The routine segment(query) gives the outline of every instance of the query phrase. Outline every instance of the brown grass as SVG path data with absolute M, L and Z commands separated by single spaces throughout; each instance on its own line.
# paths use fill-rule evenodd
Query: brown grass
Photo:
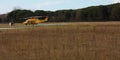
M 3 30 L 0 31 L 0 60 L 120 60 L 120 25 L 118 24 L 105 24 L 105 26 L 102 22 L 102 24 L 92 24 L 94 23 L 88 24 L 82 24 L 76 23 L 78 24 L 75 24 L 67 26 L 55 26 L 49 27 L 45 26 L 30 28 L 24 29 L 6 30 L 5 31 Z

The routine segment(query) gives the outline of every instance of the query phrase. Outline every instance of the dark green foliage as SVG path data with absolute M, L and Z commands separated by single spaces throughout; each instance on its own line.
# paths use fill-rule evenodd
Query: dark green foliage
M 91 6 L 93 7 L 89 7 L 81 10 L 81 19 L 87 21 L 102 21 L 103 19 L 103 21 L 108 19 L 108 10 L 106 6 Z
M 36 10 L 34 13 L 35 16 L 46 16 L 47 14 L 47 12 L 42 10 Z
M 33 15 L 33 12 L 29 10 L 22 10 L 19 9 L 15 10 L 11 11 L 13 12 L 8 13 L 7 19 L 8 17 L 9 21 L 10 22 L 23 22 L 24 20 L 24 18 L 28 17 Z
M 22 22 L 25 20 L 21 18 L 25 18 L 31 16 L 49 16 L 49 22 L 72 22 L 77 21 L 75 22 L 80 21 L 116 21 L 114 20 L 119 21 L 120 19 L 120 3 L 116 3 L 118 4 L 114 4 L 103 6 L 104 5 L 97 6 L 93 6 L 81 9 L 73 10 L 69 9 L 71 10 L 62 10 L 52 11 L 36 10 L 35 12 L 28 10 L 20 10 L 22 9 L 13 10 L 12 12 L 8 13 L 7 18 L 6 22 L 7 20 L 7 22 L 11 21 L 16 22 Z
M 2 20 L 0 17 L 0 22 L 1 24 Z
M 113 20 L 120 20 L 120 4 L 118 3 L 119 4 L 115 4 L 108 7 L 110 10 L 109 11 L 110 15 L 110 19 Z

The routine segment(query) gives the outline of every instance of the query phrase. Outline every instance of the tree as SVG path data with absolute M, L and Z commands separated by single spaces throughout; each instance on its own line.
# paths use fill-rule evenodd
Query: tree
M 115 4 L 117 5 L 112 6 L 110 13 L 110 19 L 115 20 L 120 20 L 120 4 Z
M 33 12 L 29 10 L 23 10 L 17 9 L 19 10 L 13 10 L 12 12 L 8 13 L 7 18 L 8 18 L 10 23 L 10 21 L 13 22 L 23 22 L 24 20 L 23 19 L 25 18 L 33 15 Z
M 17 9 L 14 10 L 9 13 L 8 12 L 7 18 L 8 20 L 5 19 L 4 21 L 8 21 L 19 22 L 25 21 L 24 20 L 20 18 L 24 18 L 32 16 L 49 16 L 49 22 L 64 22 L 79 21 L 109 21 L 114 20 L 112 21 L 117 20 L 119 21 L 120 19 L 120 3 L 118 3 L 116 4 L 106 5 L 102 6 L 104 5 L 97 6 L 93 6 L 81 9 L 73 10 L 72 9 L 66 10 L 49 11 L 39 10 L 34 11 L 34 12 L 29 10 L 25 10 Z
M 47 12 L 42 10 L 36 10 L 34 13 L 35 16 L 46 16 L 47 14 Z

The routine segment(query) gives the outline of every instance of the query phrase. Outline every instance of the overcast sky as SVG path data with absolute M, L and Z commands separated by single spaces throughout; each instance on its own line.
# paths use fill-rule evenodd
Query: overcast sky
M 120 0 L 1 0 L 0 5 L 0 14 L 6 13 L 11 11 L 16 8 L 25 9 L 29 9 L 34 11 L 35 10 L 48 10 L 52 11 L 64 9 L 75 9 L 84 8 L 89 6 L 93 6 L 104 5 L 115 3 L 119 2 Z

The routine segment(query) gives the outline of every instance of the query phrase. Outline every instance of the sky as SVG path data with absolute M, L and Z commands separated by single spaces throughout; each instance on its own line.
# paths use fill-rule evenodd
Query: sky
M 33 11 L 38 10 L 53 11 L 65 9 L 79 9 L 91 6 L 106 5 L 120 2 L 120 0 L 1 0 L 0 5 L 0 14 L 8 13 L 9 12 L 15 9 L 28 9 Z

